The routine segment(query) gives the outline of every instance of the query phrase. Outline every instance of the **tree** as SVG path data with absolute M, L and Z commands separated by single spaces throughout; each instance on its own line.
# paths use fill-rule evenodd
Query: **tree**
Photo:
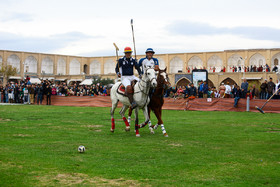
M 3 82 L 5 86 L 7 80 L 9 80 L 9 77 L 12 76 L 16 75 L 17 73 L 17 68 L 12 66 L 13 65 L 6 65 L 2 64 L 2 66 L 0 68 L 0 73 L 3 77 Z

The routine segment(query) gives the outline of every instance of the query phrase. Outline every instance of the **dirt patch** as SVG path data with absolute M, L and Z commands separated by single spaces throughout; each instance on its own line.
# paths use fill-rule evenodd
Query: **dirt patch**
M 180 144 L 170 143 L 172 144 L 167 144 L 175 147 L 182 147 L 184 145 Z
M 49 126 L 54 124 L 52 123 L 48 123 L 44 124 L 38 124 L 38 126 Z
M 6 119 L 0 118 L 0 123 L 2 122 L 13 121 L 10 119 Z
M 38 178 L 40 179 L 41 183 L 47 186 L 59 183 L 59 185 L 67 186 L 74 185 L 83 185 L 102 186 L 139 186 L 141 185 L 137 182 L 139 181 L 131 180 L 126 180 L 121 178 L 119 179 L 107 179 L 99 177 L 89 177 L 88 175 L 80 173 L 71 173 L 73 174 L 67 173 L 61 173 L 63 174 L 59 174 L 51 176 L 43 176 Z
M 12 136 L 19 137 L 30 137 L 35 135 L 23 134 L 15 134 Z
M 103 130 L 99 129 L 97 129 L 93 131 L 97 132 L 101 132 Z
M 22 129 L 34 129 L 36 127 L 28 127 L 26 126 L 22 127 L 18 126 L 15 128 Z
M 265 132 L 269 133 L 280 133 L 280 128 L 272 127 L 270 127 L 265 129 L 267 129 L 270 130 Z
M 6 162 L 0 161 L 0 166 L 3 168 L 11 168 L 12 167 L 23 168 L 23 166 L 22 165 L 18 165 L 12 162 Z
M 280 131 L 267 131 L 267 133 L 280 133 Z
M 102 125 L 82 125 L 81 127 L 95 128 L 99 128 L 104 126 Z

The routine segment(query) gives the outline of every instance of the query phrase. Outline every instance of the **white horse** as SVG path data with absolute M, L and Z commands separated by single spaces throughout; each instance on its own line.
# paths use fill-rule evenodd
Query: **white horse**
M 149 122 L 149 118 L 147 106 L 150 100 L 149 97 L 149 91 L 151 87 L 156 87 L 157 85 L 156 77 L 154 68 L 148 66 L 148 67 L 144 66 L 144 72 L 143 76 L 141 80 L 135 84 L 134 89 L 134 94 L 133 96 L 134 100 L 137 104 L 137 106 L 134 111 L 135 111 L 135 127 L 136 137 L 140 137 L 139 131 L 138 118 L 138 113 L 139 109 L 142 109 L 145 117 L 145 122 Z M 128 131 L 130 130 L 130 126 L 125 116 L 125 111 L 129 108 L 130 104 L 128 97 L 122 95 L 117 92 L 117 90 L 122 82 L 116 82 L 111 89 L 111 94 L 110 92 L 112 104 L 111 113 L 111 121 L 112 125 L 111 128 L 111 132 L 114 132 L 115 127 L 114 112 L 117 106 L 119 101 L 123 104 L 123 106 L 119 112 L 122 117 L 124 122 L 125 122 L 126 128 L 125 130 Z

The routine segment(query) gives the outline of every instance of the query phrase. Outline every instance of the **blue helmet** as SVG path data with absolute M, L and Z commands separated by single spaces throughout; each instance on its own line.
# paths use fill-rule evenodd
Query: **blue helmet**
M 144 53 L 146 53 L 150 52 L 155 53 L 153 49 L 151 48 L 147 48 L 146 52 Z

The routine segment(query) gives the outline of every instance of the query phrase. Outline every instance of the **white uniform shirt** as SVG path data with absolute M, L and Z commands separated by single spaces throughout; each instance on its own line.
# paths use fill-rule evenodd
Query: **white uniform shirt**
M 231 87 L 229 85 L 225 85 L 226 89 L 225 92 L 226 94 L 230 94 L 231 92 Z
M 144 65 L 154 68 L 156 64 L 157 65 L 160 65 L 158 63 L 158 59 L 154 58 L 151 58 L 149 61 L 149 59 L 145 57 L 145 58 L 140 59 L 139 64 L 140 67 L 142 67 L 142 73 L 144 69 Z

